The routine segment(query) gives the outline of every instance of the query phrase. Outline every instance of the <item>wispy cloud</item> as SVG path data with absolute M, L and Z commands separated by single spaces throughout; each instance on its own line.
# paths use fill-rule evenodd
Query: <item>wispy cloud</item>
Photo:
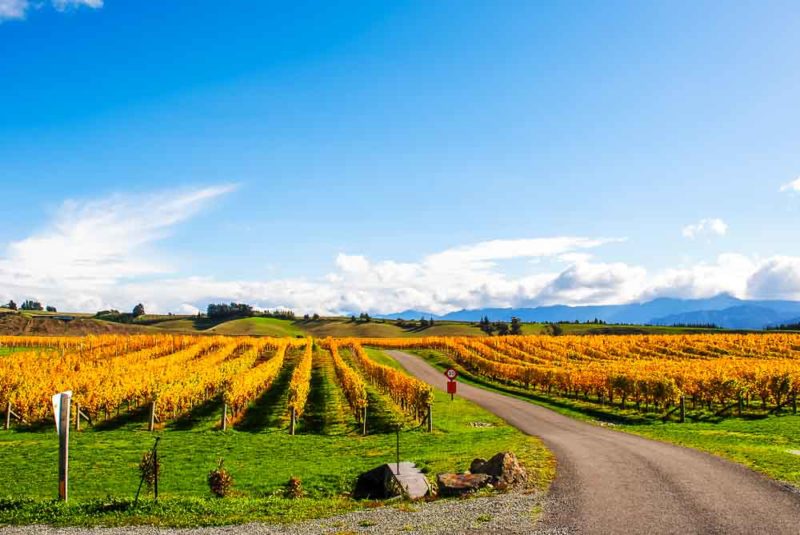
M 800 176 L 794 180 L 790 182 L 783 184 L 779 189 L 780 192 L 800 192 Z
M 212 200 L 233 190 L 234 186 L 222 185 L 198 189 L 166 191 L 148 195 L 115 195 L 105 199 L 84 201 L 67 200 L 59 208 L 50 224 L 27 238 L 8 244 L 5 256 L 0 259 L 0 286 L 15 287 L 32 295 L 51 294 L 63 299 L 70 295 L 80 295 L 75 304 L 86 301 L 85 296 L 92 293 L 112 292 L 114 286 L 128 279 L 150 275 L 169 273 L 174 269 L 163 261 L 164 255 L 147 247 L 168 235 L 172 227 L 192 217 Z M 89 301 L 102 301 L 98 298 Z
M 32 2 L 28 0 L 0 0 L 0 22 L 7 20 L 24 20 L 31 9 L 40 9 L 47 5 L 46 2 L 38 1 Z M 96 9 L 102 8 L 104 4 L 102 0 L 51 0 L 50 5 L 56 10 L 61 12 L 76 8 L 85 7 Z
M 726 234 L 728 229 L 727 223 L 721 219 L 717 218 L 704 218 L 696 223 L 685 226 L 682 230 L 682 234 L 685 238 L 692 239 L 702 236 L 722 236 Z

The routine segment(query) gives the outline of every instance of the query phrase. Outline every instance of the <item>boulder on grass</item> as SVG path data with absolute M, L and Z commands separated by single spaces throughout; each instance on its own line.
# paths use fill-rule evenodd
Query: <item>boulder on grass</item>
M 385 499 L 403 495 L 415 500 L 430 495 L 431 490 L 427 480 L 413 462 L 402 462 L 396 463 L 385 464 L 362 474 L 358 477 L 353 494 L 354 499 Z
M 477 490 L 491 484 L 492 477 L 486 474 L 464 474 L 446 473 L 437 475 L 437 482 L 440 496 L 460 496 L 476 492 Z
M 479 473 L 481 467 L 487 462 L 486 459 L 481 458 L 477 458 L 472 461 L 472 462 L 469 469 L 470 473 Z
M 470 471 L 475 474 L 484 474 L 490 476 L 492 482 L 500 488 L 515 487 L 513 486 L 524 485 L 527 481 L 527 474 L 524 468 L 519 462 L 516 456 L 513 452 L 500 452 L 484 463 L 481 459 L 475 459 L 471 466 Z

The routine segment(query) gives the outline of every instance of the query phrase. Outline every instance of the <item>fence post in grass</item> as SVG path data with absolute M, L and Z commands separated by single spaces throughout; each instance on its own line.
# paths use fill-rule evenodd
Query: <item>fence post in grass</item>
M 227 403 L 223 403 L 223 407 L 221 421 L 221 427 L 222 431 L 226 431 L 227 430 L 227 426 L 228 416 L 227 418 L 228 407 Z
M 154 431 L 155 425 L 156 406 L 156 402 L 154 399 L 151 403 L 150 407 L 149 424 L 148 429 L 150 432 Z
M 427 412 L 427 430 L 430 434 L 433 430 L 432 415 L 432 405 L 428 405 Z
M 793 414 L 797 414 L 797 396 L 796 392 L 792 392 L 792 408 Z
M 396 474 L 400 476 L 400 424 L 396 428 Z
M 742 416 L 744 406 L 744 402 L 743 398 L 741 394 L 739 394 L 738 399 L 738 406 L 737 408 L 738 416 Z
M 157 501 L 158 497 L 159 472 L 158 455 L 157 446 L 159 441 L 157 441 L 155 446 L 153 452 L 152 462 L 154 467 L 154 501 Z
M 59 500 L 66 502 L 68 498 L 68 452 L 70 420 L 70 407 L 71 395 L 67 393 L 61 393 L 60 397 L 59 426 L 58 430 L 59 438 Z
M 363 409 L 362 416 L 362 426 L 363 424 L 362 434 L 366 436 L 367 434 L 367 408 L 366 405 Z
M 75 427 L 76 431 L 80 431 L 81 406 L 80 403 L 76 403 L 75 420 Z
M 680 401 L 680 423 L 684 423 L 685 421 L 685 396 L 681 394 Z
M 290 435 L 295 435 L 296 419 L 296 410 L 293 406 L 290 411 Z
M 10 400 L 7 404 L 4 429 L 9 431 L 10 427 L 12 410 L 12 406 Z

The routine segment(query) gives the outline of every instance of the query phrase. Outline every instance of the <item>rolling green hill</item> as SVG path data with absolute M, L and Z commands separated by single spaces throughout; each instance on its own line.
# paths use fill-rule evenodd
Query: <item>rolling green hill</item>
M 258 317 L 252 317 L 233 320 L 221 323 L 207 330 L 207 332 L 224 335 L 259 335 L 281 337 L 288 336 L 292 337 L 297 336 L 305 336 L 306 334 L 302 329 L 298 328 L 297 323 L 293 321 L 274 318 Z

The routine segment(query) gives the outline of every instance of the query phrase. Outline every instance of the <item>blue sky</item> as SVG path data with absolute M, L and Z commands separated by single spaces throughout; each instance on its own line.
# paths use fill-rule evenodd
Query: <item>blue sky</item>
M 312 312 L 391 311 L 413 308 L 442 312 L 465 307 L 628 302 L 663 295 L 698 297 L 725 291 L 744 297 L 800 299 L 800 256 L 796 236 L 800 211 L 800 153 L 800 35 L 800 4 L 789 2 L 307 2 L 148 2 L 85 0 L 40 1 L 0 0 L 0 182 L 4 201 L 0 216 L 0 300 L 36 298 L 70 309 L 127 308 L 142 300 L 152 310 L 188 311 L 220 298 Z

